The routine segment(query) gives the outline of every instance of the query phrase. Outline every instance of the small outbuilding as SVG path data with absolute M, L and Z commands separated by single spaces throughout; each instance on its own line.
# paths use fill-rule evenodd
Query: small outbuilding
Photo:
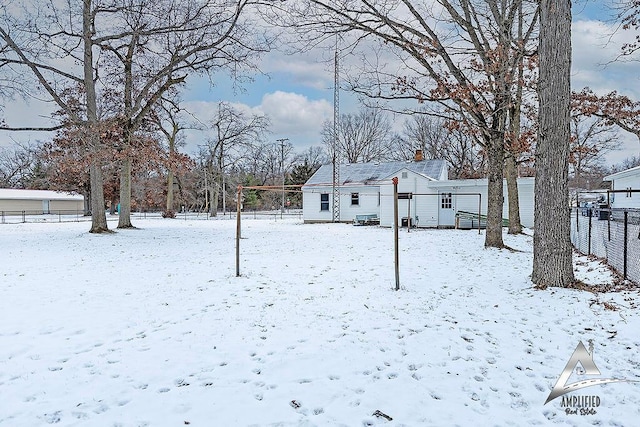
M 604 177 L 604 181 L 611 181 L 611 189 L 609 197 L 610 208 L 627 208 L 640 209 L 640 166 L 638 166 L 609 175 Z
M 76 194 L 72 194 L 47 190 L 2 189 L 0 189 L 0 212 L 4 215 L 22 215 L 23 213 L 27 215 L 50 214 L 73 214 L 82 213 L 84 209 L 84 196 Z

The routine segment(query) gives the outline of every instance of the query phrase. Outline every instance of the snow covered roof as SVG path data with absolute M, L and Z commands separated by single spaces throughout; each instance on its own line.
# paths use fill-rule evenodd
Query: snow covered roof
M 637 166 L 632 168 L 615 173 L 604 177 L 603 180 L 606 181 L 613 181 L 613 180 L 622 178 L 635 175 L 640 175 L 640 166 Z
M 9 200 L 84 200 L 84 196 L 76 194 L 72 194 L 47 190 L 36 190 L 14 189 L 0 189 L 0 199 Z
M 340 164 L 340 179 L 341 185 L 353 183 L 366 183 L 389 178 L 395 173 L 405 169 L 421 175 L 432 180 L 439 180 L 445 170 L 446 177 L 446 162 L 443 160 L 426 160 L 417 162 L 410 161 L 408 162 L 401 161 L 397 162 Z M 332 164 L 328 164 L 320 167 L 316 173 L 307 181 L 305 185 L 331 185 L 333 182 L 333 171 Z

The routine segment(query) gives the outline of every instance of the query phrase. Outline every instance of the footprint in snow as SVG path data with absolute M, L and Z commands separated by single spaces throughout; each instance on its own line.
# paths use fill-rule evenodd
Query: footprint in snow
M 56 411 L 56 412 L 49 414 L 44 414 L 44 419 L 47 423 L 52 424 L 58 423 L 60 422 L 62 418 L 61 417 L 62 411 Z

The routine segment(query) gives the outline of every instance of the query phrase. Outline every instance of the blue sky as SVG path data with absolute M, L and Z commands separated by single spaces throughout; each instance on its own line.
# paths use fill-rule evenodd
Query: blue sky
M 184 106 L 204 122 L 214 113 L 218 101 L 227 101 L 248 112 L 268 115 L 272 123 L 270 139 L 287 138 L 299 150 L 321 143 L 320 130 L 324 121 L 333 117 L 333 69 L 325 51 L 290 56 L 280 52 L 272 52 L 265 55 L 260 62 L 260 67 L 265 74 L 253 75 L 253 81 L 244 84 L 242 90 L 233 90 L 226 76 L 218 76 L 215 87 L 210 87 L 208 80 L 203 78 L 190 78 L 183 96 Z M 605 93 L 614 90 L 640 101 L 640 63 L 610 63 L 618 53 L 620 44 L 634 36 L 631 32 L 615 31 L 616 25 L 606 1 L 581 0 L 573 4 L 573 60 L 572 83 L 575 90 L 589 85 L 597 93 Z M 640 142 L 634 137 L 621 133 L 625 148 L 608 156 L 609 163 L 616 163 L 628 156 L 640 154 Z M 32 103 L 28 106 L 13 104 L 6 112 L 7 119 L 21 119 L 27 114 L 33 116 L 34 112 L 41 111 L 40 115 L 46 117 L 47 107 Z M 341 90 L 340 112 L 356 112 L 359 106 L 357 99 L 354 95 Z M 191 131 L 187 133 L 187 144 L 184 150 L 188 153 L 196 153 L 198 145 L 206 141 L 206 134 Z M 43 135 L 13 135 L 17 140 L 42 139 Z M 400 130 L 403 118 L 397 116 L 395 127 Z M 8 136 L 0 134 L 0 145 L 9 141 Z

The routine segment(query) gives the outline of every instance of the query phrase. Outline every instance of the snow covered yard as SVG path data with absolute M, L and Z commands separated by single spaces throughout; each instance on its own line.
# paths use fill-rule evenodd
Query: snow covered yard
M 135 222 L 141 229 L 100 236 L 88 235 L 86 223 L 3 225 L 0 230 L 0 426 L 76 425 L 87 426 L 180 426 L 310 425 L 470 426 L 577 425 L 634 426 L 640 418 L 640 383 L 624 383 L 590 387 L 571 394 L 600 397 L 596 415 L 566 414 L 560 398 L 543 404 L 579 342 L 593 341 L 593 359 L 604 378 L 640 379 L 639 292 L 595 294 L 572 290 L 534 290 L 528 277 L 531 271 L 532 238 L 505 236 L 506 243 L 519 251 L 483 249 L 483 236 L 474 231 L 428 230 L 400 234 L 402 291 L 394 292 L 392 229 L 335 224 L 305 225 L 291 221 L 256 220 L 243 222 L 241 278 L 235 278 L 234 221 L 189 221 L 150 219 Z M 581 257 L 578 276 L 593 284 L 612 281 L 607 270 Z M 574 373 L 570 382 L 585 378 Z M 376 410 L 393 419 L 373 415 Z

